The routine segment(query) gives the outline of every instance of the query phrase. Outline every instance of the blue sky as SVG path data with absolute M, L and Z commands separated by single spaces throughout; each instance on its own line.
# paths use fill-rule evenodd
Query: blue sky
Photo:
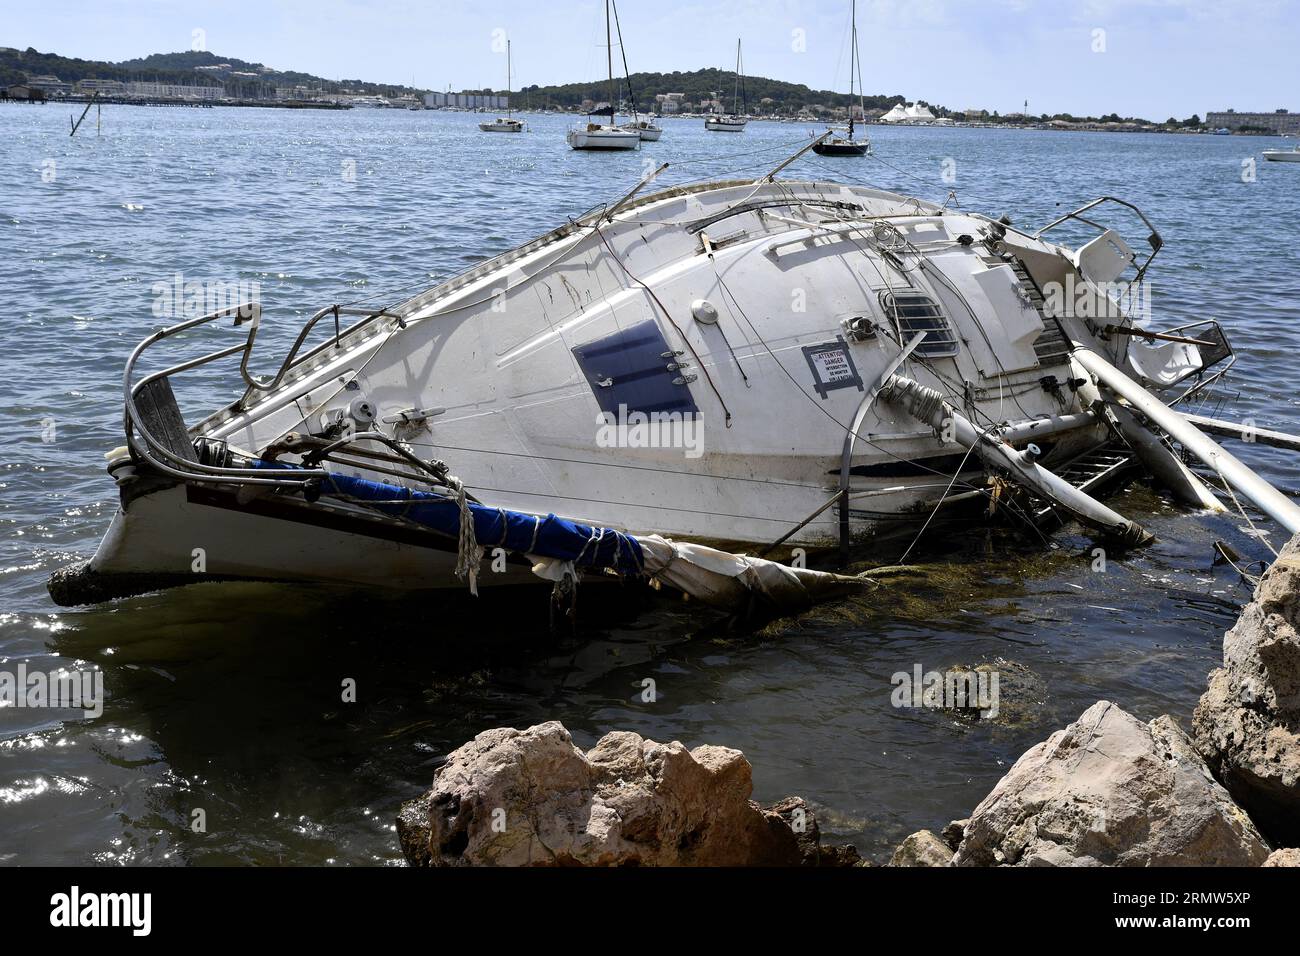
M 867 91 L 906 95 L 957 108 L 977 106 L 1009 113 L 1028 99 L 1031 111 L 1139 115 L 1158 120 L 1216 109 L 1300 109 L 1300 0 L 858 0 L 860 40 Z M 596 78 L 603 73 L 602 0 L 97 0 L 8 4 L 0 24 L 0 44 L 111 61 L 190 48 L 194 30 L 203 30 L 208 50 L 281 68 L 439 89 L 503 86 L 504 63 L 492 50 L 493 30 L 505 30 L 513 42 L 516 86 Z M 688 70 L 708 66 L 731 67 L 737 35 L 744 38 L 747 73 L 842 89 L 847 81 L 845 33 L 849 0 L 622 0 L 620 10 L 631 69 Z

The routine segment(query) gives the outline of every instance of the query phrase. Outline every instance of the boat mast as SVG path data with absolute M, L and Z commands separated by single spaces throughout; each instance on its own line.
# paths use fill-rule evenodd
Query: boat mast
M 507 114 L 508 119 L 512 115 L 512 111 L 510 102 L 511 72 L 511 42 L 508 38 L 507 43 Z
M 850 99 L 849 108 L 848 139 L 851 144 L 853 140 L 854 132 L 854 119 L 852 109 L 852 98 L 854 90 L 854 77 L 857 49 L 856 20 L 856 0 L 852 0 L 851 9 L 851 50 L 850 73 Z
M 616 0 L 612 0 L 615 30 L 619 40 L 622 59 L 624 67 L 625 82 L 629 97 L 634 123 L 640 126 L 639 113 L 635 93 L 630 80 L 630 71 L 626 55 L 626 50 L 621 31 L 621 27 Z
M 612 37 L 610 27 L 610 0 L 606 0 L 607 56 L 609 91 L 610 125 L 614 127 L 616 118 L 614 85 L 612 69 Z
M 735 88 L 733 94 L 733 115 L 739 115 L 737 108 L 739 104 L 740 75 L 741 53 L 741 41 L 738 37 L 737 49 L 736 72 Z

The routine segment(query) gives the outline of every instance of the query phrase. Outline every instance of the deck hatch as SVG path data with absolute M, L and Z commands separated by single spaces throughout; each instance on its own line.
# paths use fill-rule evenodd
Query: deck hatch
M 933 358 L 955 356 L 958 351 L 958 343 L 951 326 L 937 303 L 924 293 L 884 291 L 880 293 L 880 301 L 887 319 L 897 325 L 901 341 L 908 341 L 919 332 L 927 332 L 926 337 L 915 350 L 917 354 Z
M 628 413 L 639 411 L 648 414 L 659 412 L 697 413 L 698 409 L 684 376 L 682 357 L 669 346 L 656 323 L 648 320 L 576 347 L 572 351 L 602 411 L 617 415 L 623 405 Z

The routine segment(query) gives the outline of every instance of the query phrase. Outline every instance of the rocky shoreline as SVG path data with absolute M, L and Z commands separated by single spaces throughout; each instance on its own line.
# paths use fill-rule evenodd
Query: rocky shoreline
M 1196 708 L 1190 737 L 1167 715 L 1144 723 L 1108 700 L 1098 701 L 1067 727 L 1025 752 L 965 820 L 912 834 L 895 850 L 889 866 L 1300 866 L 1300 539 L 1296 535 L 1261 579 L 1235 626 L 1225 634 L 1223 666 L 1209 674 L 1209 686 Z M 765 808 L 752 801 L 752 768 L 741 752 L 723 747 L 656 743 L 629 732 L 612 732 L 584 754 L 557 721 L 522 730 L 489 729 L 451 754 L 425 795 L 402 805 L 397 822 L 402 852 L 412 866 L 517 865 L 865 866 L 854 846 L 824 846 L 813 810 L 795 796 Z

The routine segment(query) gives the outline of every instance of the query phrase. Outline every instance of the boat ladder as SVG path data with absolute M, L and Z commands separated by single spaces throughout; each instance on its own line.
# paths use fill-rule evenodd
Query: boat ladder
M 1113 485 L 1138 466 L 1136 456 L 1121 444 L 1111 443 L 1078 456 L 1056 472 L 1060 477 L 1081 492 L 1094 497 Z M 1064 519 L 1055 505 L 1038 497 L 1030 496 L 1028 512 L 1033 516 L 1034 523 L 1040 527 Z

